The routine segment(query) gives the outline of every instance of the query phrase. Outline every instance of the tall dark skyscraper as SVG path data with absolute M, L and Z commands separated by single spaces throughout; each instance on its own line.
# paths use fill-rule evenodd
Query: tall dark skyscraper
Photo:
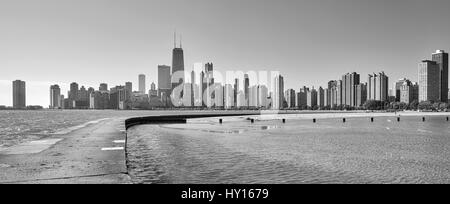
M 49 108 L 54 109 L 62 108 L 61 107 L 61 91 L 59 85 L 53 85 L 51 86 L 50 87 L 50 104 Z
M 171 79 L 170 66 L 164 65 L 158 65 L 158 89 L 171 89 Z
M 78 100 L 79 85 L 76 83 L 74 82 L 70 84 L 69 96 L 68 97 L 69 99 L 74 101 L 77 100 Z
M 126 82 L 125 85 L 125 91 L 126 97 L 125 95 L 126 100 L 131 100 L 131 98 L 133 90 L 132 86 L 132 82 Z M 141 93 L 142 90 L 138 91 L 142 94 L 146 94 L 145 93 Z M 141 90 L 141 85 L 140 88 Z
M 105 83 L 101 83 L 99 87 L 99 91 L 108 91 L 108 85 Z
M 239 86 L 239 80 L 237 77 L 234 82 L 234 88 L 233 86 L 234 94 L 234 106 L 237 107 L 238 105 L 238 95 L 240 87 Z
M 427 60 L 423 60 L 419 65 L 418 76 L 419 82 L 419 102 L 426 101 L 439 101 L 440 95 L 439 89 L 440 85 L 440 69 L 438 64 L 434 61 Z
M 448 102 L 448 54 L 447 52 L 446 54 L 444 50 L 437 50 L 436 53 L 432 53 L 432 61 L 436 62 L 438 65 L 440 69 L 440 84 L 439 88 L 440 96 L 439 98 L 441 102 Z
M 158 96 L 162 101 L 165 107 L 169 105 L 169 98 L 172 90 L 171 79 L 170 66 L 164 65 L 158 65 Z
M 17 109 L 21 109 L 26 107 L 26 85 L 25 81 L 17 80 L 15 81 L 13 81 L 13 108 Z
M 360 82 L 360 75 L 355 72 L 351 73 L 348 73 L 342 77 L 343 84 L 342 95 L 343 104 L 346 105 L 354 107 L 357 102 L 356 101 L 355 86 L 359 84 Z
M 146 92 L 146 76 L 144 74 L 140 74 L 138 77 L 139 85 L 139 91 L 141 94 L 145 94 Z
M 184 79 L 185 75 L 184 70 L 184 57 L 183 50 L 181 46 L 181 40 L 180 42 L 180 46 L 178 47 L 176 47 L 176 39 L 174 39 L 174 47 L 172 55 L 172 77 L 176 77 L 178 79 L 177 82 L 173 82 L 172 80 L 172 90 L 179 85 L 179 84 L 184 83 Z M 175 75 L 173 74 L 178 73 Z
M 248 107 L 249 101 L 249 78 L 248 74 L 245 74 L 244 77 L 244 88 L 243 86 L 244 90 L 245 100 L 247 102 L 245 102 Z

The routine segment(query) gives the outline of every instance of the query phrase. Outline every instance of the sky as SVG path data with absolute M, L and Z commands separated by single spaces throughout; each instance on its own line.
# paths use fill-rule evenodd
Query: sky
M 365 82 L 369 73 L 384 71 L 390 78 L 390 86 L 395 80 L 405 77 L 417 82 L 417 67 L 420 60 L 429 59 L 437 49 L 450 50 L 450 1 L 445 0 L 231 0 L 14 0 L 0 0 L 0 105 L 12 105 L 12 80 L 20 79 L 27 82 L 27 105 L 49 106 L 49 85 L 58 83 L 62 88 L 62 93 L 66 95 L 70 82 L 77 82 L 81 85 L 98 89 L 99 83 L 106 82 L 110 86 L 121 85 L 128 81 L 133 82 L 133 89 L 137 90 L 138 74 L 147 74 L 147 88 L 151 82 L 157 83 L 157 64 L 171 65 L 174 29 L 181 35 L 185 61 L 185 70 L 191 70 L 195 63 L 213 62 L 216 70 L 223 72 L 228 70 L 255 71 L 278 71 L 284 76 L 285 88 L 298 89 L 303 86 L 325 86 L 329 80 L 338 79 L 345 73 L 355 71 L 361 74 L 361 81 Z

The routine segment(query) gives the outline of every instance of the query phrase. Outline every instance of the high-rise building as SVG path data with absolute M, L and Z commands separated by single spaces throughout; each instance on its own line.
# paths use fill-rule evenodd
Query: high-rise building
M 118 109 L 122 110 L 124 109 L 128 109 L 128 107 L 126 103 L 125 104 L 126 98 L 126 87 L 124 86 L 117 86 L 113 88 L 111 88 L 110 93 L 110 99 L 109 104 L 111 109 Z
M 331 100 L 330 96 L 331 98 L 330 94 L 330 90 L 327 88 L 325 88 L 324 91 L 324 107 L 328 107 L 329 108 L 331 103 L 330 98 Z
M 403 86 L 404 82 L 408 80 L 405 78 L 402 79 L 399 79 L 398 81 L 394 83 L 395 93 L 395 101 L 398 102 L 400 101 L 400 97 L 401 93 L 400 92 L 401 86 Z
M 236 107 L 239 108 L 247 107 L 245 100 L 245 95 L 243 91 L 241 89 L 239 92 L 238 90 L 237 99 L 237 103 Z
M 205 72 L 206 82 L 208 86 L 210 86 L 214 84 L 215 83 L 214 78 L 213 72 L 214 73 L 213 63 L 207 63 L 203 66 L 205 66 Z
M 418 101 L 418 99 L 419 85 L 416 83 L 412 83 L 411 81 L 407 80 L 406 79 L 401 87 L 400 85 L 400 102 L 402 102 L 408 104 L 409 104 L 414 101 Z
M 201 107 L 207 106 L 206 105 L 206 103 L 204 103 L 204 99 L 206 87 L 205 79 L 205 75 L 203 71 L 201 71 L 200 74 L 199 78 L 199 82 L 197 90 L 198 98 L 196 102 L 196 106 Z
M 237 96 L 240 90 L 239 84 L 239 80 L 237 77 L 234 81 L 234 88 L 233 86 L 234 90 L 234 106 L 237 107 L 238 100 L 238 96 Z
M 355 72 L 351 73 L 349 73 L 345 74 L 342 78 L 342 86 L 343 84 L 342 92 L 343 98 L 342 98 L 344 106 L 345 105 L 354 107 L 356 103 L 355 90 L 355 86 L 359 84 L 360 82 L 360 75 Z
M 330 95 L 331 107 L 335 107 L 338 106 L 343 105 L 342 102 L 343 95 L 342 92 L 342 80 L 336 80 L 338 81 L 333 81 L 335 82 L 331 84 L 330 89 L 331 87 L 330 92 L 331 92 Z
M 144 74 L 140 74 L 139 76 L 138 74 L 139 87 L 139 91 L 141 94 L 145 94 L 146 92 L 146 76 Z
M 313 107 L 317 106 L 317 92 L 314 88 L 314 86 L 310 91 L 309 89 L 306 93 L 307 95 L 306 99 L 307 97 L 307 106 L 311 108 L 315 108 Z
M 419 102 L 424 101 L 440 101 L 440 91 L 439 93 L 440 87 L 440 69 L 438 64 L 434 61 L 425 60 L 420 63 L 419 64 L 418 76 L 419 82 Z
M 99 87 L 99 91 L 108 91 L 108 85 L 105 83 L 101 83 Z
M 388 94 L 389 96 L 389 91 L 388 78 L 383 71 L 378 74 L 368 75 L 367 100 L 386 101 L 389 99 Z
M 74 82 L 70 84 L 69 96 L 68 96 L 70 100 L 74 101 L 78 100 L 79 87 L 77 83 L 75 82 Z
M 284 79 L 281 75 L 277 75 L 274 80 L 274 84 L 272 100 L 272 108 L 276 110 L 282 109 L 283 108 L 284 98 Z M 248 79 L 248 76 L 247 77 Z
M 184 107 L 192 107 L 193 103 L 192 94 L 192 87 L 191 83 L 184 83 L 183 86 L 183 90 L 182 103 Z
M 440 83 L 439 90 L 440 94 L 439 101 L 443 102 L 447 102 L 448 100 L 448 54 L 447 52 L 446 54 L 444 50 L 437 50 L 436 53 L 432 53 L 432 61 L 434 61 L 438 64 L 440 71 Z
M 268 94 L 268 88 L 264 85 L 258 85 L 258 107 L 263 108 L 268 108 L 269 106 L 267 98 Z M 295 100 L 295 97 L 294 98 Z
M 296 105 L 301 109 L 302 109 L 306 108 L 307 104 L 307 93 L 309 90 L 310 89 L 304 86 L 303 88 L 300 88 L 299 92 L 295 95 L 297 95 L 296 100 Z
M 17 109 L 21 109 L 26 108 L 26 85 L 25 81 L 18 80 L 14 80 L 16 81 L 13 81 L 13 108 Z
M 288 89 L 287 91 L 286 89 L 285 95 L 288 108 L 292 108 L 296 107 L 296 94 L 294 89 Z
M 60 99 L 61 109 L 65 109 L 66 107 L 65 106 L 65 102 L 64 104 L 65 100 L 65 96 L 64 95 L 60 95 Z
M 256 85 L 249 87 L 249 107 L 256 108 L 258 107 L 258 86 Z
M 244 77 L 244 87 L 245 101 L 246 101 L 245 104 L 246 102 L 248 107 L 249 99 L 249 78 L 248 74 L 245 74 Z
M 175 79 L 171 80 L 172 84 L 172 90 L 182 83 L 184 83 L 185 72 L 184 71 L 184 55 L 183 50 L 181 46 L 181 41 L 179 47 L 176 47 L 176 42 L 174 42 L 174 46 L 172 56 L 172 78 L 174 78 Z M 176 41 L 175 38 L 174 41 Z
M 325 90 L 321 87 L 320 86 L 317 92 L 317 106 L 322 109 L 323 108 L 327 105 L 324 104 L 326 104 L 325 100 L 326 98 L 325 94 Z
M 88 91 L 86 89 L 83 85 L 78 92 L 78 99 L 75 100 L 75 108 L 80 109 L 88 109 L 89 107 L 89 100 L 90 100 Z
M 49 108 L 52 109 L 57 109 L 62 108 L 61 105 L 61 91 L 59 85 L 54 85 L 50 86 L 50 104 Z
M 152 82 L 150 87 L 151 87 L 149 91 L 149 95 L 150 99 L 152 97 L 157 97 L 158 95 L 158 91 L 156 90 L 156 86 L 154 82 Z
M 367 99 L 367 84 L 362 84 L 362 83 L 355 86 L 355 94 L 356 102 L 354 106 L 354 107 L 358 107 L 363 106 Z
M 158 65 L 158 89 L 171 89 L 171 79 L 170 66 L 164 65 Z
M 125 100 L 129 102 L 131 100 L 133 93 L 132 82 L 126 82 L 125 85 L 125 91 L 126 97 L 125 95 Z M 145 94 L 145 92 L 143 93 L 141 92 L 142 90 L 141 91 L 141 87 L 142 89 L 141 84 L 140 85 L 139 89 L 140 87 L 139 93 L 143 94 Z M 145 84 L 145 74 L 143 78 Z M 141 79 L 139 80 L 139 84 L 140 82 L 141 83 Z M 145 86 L 144 89 L 145 91 Z M 140 78 L 142 77 L 138 77 Z
M 106 109 L 110 108 L 109 105 L 110 96 L 108 91 L 101 90 L 103 91 L 95 91 L 90 94 L 90 109 Z
M 216 108 L 220 108 L 224 107 L 224 86 L 221 86 L 223 85 L 219 83 L 215 83 L 213 87 L 214 87 L 214 105 Z
M 225 109 L 230 109 L 235 106 L 234 91 L 235 93 L 233 86 L 230 84 L 226 84 L 225 87 Z
M 330 108 L 331 107 L 335 107 L 337 104 L 337 87 L 338 81 L 334 80 L 328 82 L 328 86 L 329 94 L 328 99 Z
M 171 77 L 170 66 L 164 65 L 158 65 L 158 95 L 160 98 L 162 102 L 163 106 L 167 107 L 170 103 L 170 97 L 172 89 L 171 88 Z

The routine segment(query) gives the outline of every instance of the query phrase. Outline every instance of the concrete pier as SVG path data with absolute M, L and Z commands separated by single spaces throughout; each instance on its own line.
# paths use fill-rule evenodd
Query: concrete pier
M 0 152 L 0 183 L 79 183 L 131 183 L 130 179 L 127 173 L 124 148 L 126 135 L 124 122 L 125 118 L 121 119 L 108 119 L 64 135 L 57 135 L 51 136 L 46 139 L 31 142 L 11 147 Z

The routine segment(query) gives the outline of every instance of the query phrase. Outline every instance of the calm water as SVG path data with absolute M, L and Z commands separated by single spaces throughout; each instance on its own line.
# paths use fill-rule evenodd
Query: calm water
M 349 118 L 345 124 L 341 119 L 320 119 L 316 124 L 309 120 L 288 120 L 285 125 L 279 121 L 257 121 L 253 124 L 245 120 L 237 118 L 234 122 L 225 122 L 221 125 L 213 121 L 193 121 L 188 124 L 154 125 L 136 126 L 128 130 L 128 153 L 130 174 L 136 183 L 450 183 L 450 123 L 442 116 L 433 116 L 422 122 L 420 117 L 402 117 L 401 123 L 392 117 L 376 118 L 373 124 L 368 118 Z

